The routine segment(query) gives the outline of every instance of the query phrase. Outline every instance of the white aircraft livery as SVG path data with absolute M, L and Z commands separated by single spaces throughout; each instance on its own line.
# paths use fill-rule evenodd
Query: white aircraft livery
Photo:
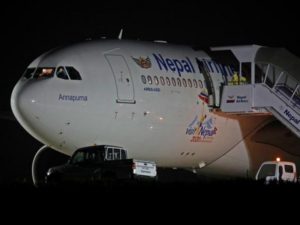
M 46 147 L 70 155 L 78 148 L 89 146 L 108 145 L 119 146 L 127 150 L 129 158 L 155 161 L 158 167 L 182 168 L 205 174 L 242 177 L 253 176 L 261 163 L 278 157 L 298 163 L 300 152 L 290 148 L 285 148 L 271 141 L 284 142 L 286 131 L 294 140 L 299 141 L 300 109 L 299 65 L 299 59 L 283 49 L 269 48 L 255 45 L 212 48 L 208 53 L 183 46 L 172 45 L 167 43 L 118 40 L 94 40 L 55 49 L 43 54 L 32 62 L 14 88 L 11 98 L 11 105 L 14 115 L 27 132 L 45 145 L 42 149 Z M 235 59 L 230 63 L 224 63 L 211 56 L 223 52 L 230 52 Z M 278 130 L 278 126 L 272 125 L 278 120 L 285 125 Z M 288 66 L 292 59 L 294 66 Z M 274 128 L 274 137 L 271 136 Z

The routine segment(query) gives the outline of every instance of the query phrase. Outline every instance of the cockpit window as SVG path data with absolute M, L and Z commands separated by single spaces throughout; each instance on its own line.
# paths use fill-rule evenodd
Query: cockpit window
M 71 80 L 82 80 L 82 79 L 79 72 L 73 67 L 68 67 L 67 65 L 66 69 L 69 75 Z
M 62 67 L 58 67 L 56 71 L 56 76 L 59 78 L 63 79 L 68 80 L 69 78 L 64 68 L 65 67 L 60 66 Z
M 24 76 L 27 80 L 28 79 L 32 78 L 33 75 L 35 70 L 37 69 L 35 68 L 27 68 L 25 72 L 24 73 L 23 78 Z
M 35 79 L 46 78 L 50 78 L 54 76 L 54 73 L 58 78 L 66 80 L 82 80 L 80 73 L 73 67 L 69 66 L 60 66 L 56 68 L 52 67 L 45 67 L 31 68 L 27 68 L 23 75 L 24 78 L 29 79 L 33 78 Z
M 44 78 L 49 78 L 53 77 L 55 69 L 55 68 L 44 67 L 41 67 L 37 68 L 36 72 L 35 72 L 33 77 L 37 79 Z

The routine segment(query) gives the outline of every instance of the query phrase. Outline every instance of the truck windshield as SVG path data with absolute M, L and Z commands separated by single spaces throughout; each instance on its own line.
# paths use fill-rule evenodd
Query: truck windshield
M 258 177 L 259 181 L 260 179 L 264 179 L 268 176 L 275 176 L 276 166 L 275 164 L 267 164 L 263 165 L 263 166 L 259 172 Z
M 73 164 L 91 163 L 98 163 L 103 161 L 104 159 L 104 154 L 101 154 L 101 152 L 93 151 L 79 151 L 75 153 L 71 159 L 70 163 Z

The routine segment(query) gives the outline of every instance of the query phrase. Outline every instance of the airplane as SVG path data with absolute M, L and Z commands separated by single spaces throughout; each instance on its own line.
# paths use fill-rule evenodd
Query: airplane
M 37 58 L 30 64 L 14 88 L 11 97 L 11 108 L 17 120 L 25 130 L 44 145 L 35 155 L 32 166 L 33 182 L 38 182 L 36 167 L 41 152 L 54 150 L 70 156 L 78 148 L 89 146 L 110 145 L 119 146 L 127 150 L 129 158 L 155 161 L 158 167 L 173 168 L 181 168 L 209 176 L 253 177 L 262 162 L 280 157 L 285 160 L 300 162 L 299 153 L 290 143 L 299 143 L 299 138 L 296 134 L 299 124 L 295 97 L 299 97 L 299 81 L 288 101 L 292 106 L 280 115 L 260 103 L 256 107 L 254 103 L 268 99 L 274 99 L 273 95 L 265 99 L 267 92 L 255 97 L 253 87 L 259 88 L 258 80 L 266 86 L 273 81 L 273 89 L 281 74 L 272 63 L 260 63 L 254 60 L 270 54 L 274 49 L 256 45 L 213 48 L 207 52 L 187 46 L 175 45 L 160 41 L 151 42 L 127 40 L 109 40 L 91 40 L 50 50 Z M 250 61 L 250 84 L 230 85 L 234 72 L 244 73 L 242 66 Z M 215 55 L 223 50 L 237 57 L 229 62 Z M 259 80 L 255 72 L 258 65 L 261 76 Z M 244 94 L 249 89 L 252 94 Z M 272 69 L 273 76 L 268 75 Z M 278 117 L 281 123 L 276 123 Z

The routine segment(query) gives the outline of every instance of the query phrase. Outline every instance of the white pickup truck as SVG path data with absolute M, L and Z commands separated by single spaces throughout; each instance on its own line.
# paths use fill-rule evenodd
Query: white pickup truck
M 262 164 L 258 170 L 255 179 L 258 180 L 264 180 L 265 183 L 268 184 L 271 182 L 296 182 L 298 181 L 295 163 L 291 162 L 283 161 L 267 161 L 263 163 Z

